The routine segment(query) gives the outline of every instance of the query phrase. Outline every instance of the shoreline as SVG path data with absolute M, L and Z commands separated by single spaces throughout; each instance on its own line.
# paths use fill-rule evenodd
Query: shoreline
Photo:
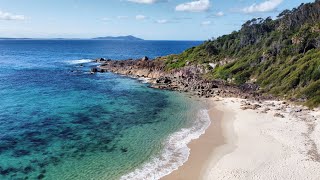
M 161 179 L 164 180 L 180 180 L 203 179 L 207 180 L 216 179 L 239 179 L 243 180 L 252 179 L 264 180 L 265 179 L 294 179 L 298 180 L 311 179 L 320 179 L 320 137 L 320 109 L 310 110 L 302 106 L 290 105 L 281 101 L 267 101 L 261 102 L 259 106 L 254 101 L 250 101 L 238 98 L 210 98 L 214 105 L 211 109 L 211 118 L 212 124 L 201 137 L 188 144 L 191 151 L 188 161 L 178 168 L 179 169 Z
M 250 179 L 311 179 L 320 179 L 320 135 L 320 109 L 311 110 L 304 106 L 293 104 L 270 97 L 265 97 L 250 91 L 239 91 L 235 88 L 219 84 L 220 88 L 211 82 L 201 81 L 199 84 L 197 77 L 191 80 L 183 75 L 189 70 L 182 70 L 167 76 L 161 69 L 155 71 L 149 68 L 151 62 L 142 60 L 137 62 L 131 61 L 125 63 L 137 63 L 137 65 L 129 68 L 127 66 L 117 65 L 118 62 L 110 62 L 109 60 L 101 70 L 102 73 L 106 71 L 136 78 L 151 78 L 147 82 L 154 88 L 186 92 L 190 92 L 194 95 L 207 98 L 204 103 L 208 101 L 213 102 L 214 106 L 210 105 L 210 120 L 211 124 L 200 137 L 191 141 L 187 146 L 191 152 L 187 160 L 176 170 L 161 178 L 165 180 L 187 179 L 241 179 L 245 180 Z M 141 64 L 147 68 L 141 70 Z
M 207 167 L 210 166 L 225 154 L 232 151 L 234 149 L 233 144 L 229 143 L 234 135 L 232 128 L 233 119 L 234 113 L 230 110 L 222 110 L 216 106 L 215 101 L 214 103 L 212 99 L 207 100 L 209 104 L 209 114 L 211 123 L 204 133 L 197 139 L 192 140 L 188 145 L 188 147 L 190 150 L 190 154 L 188 160 L 181 166 L 176 170 L 172 172 L 168 175 L 160 179 L 163 180 L 174 180 L 178 179 L 189 180 L 202 179 L 207 170 Z M 213 161 L 208 158 L 212 156 L 213 152 L 215 154 Z
M 171 134 L 163 142 L 163 148 L 160 153 L 154 156 L 149 160 L 145 162 L 140 166 L 136 168 L 132 171 L 128 173 L 121 176 L 120 179 L 156 179 L 160 179 L 170 174 L 180 167 L 189 160 L 190 152 L 190 148 L 187 146 L 193 141 L 199 139 L 199 137 L 203 135 L 211 124 L 211 121 L 209 115 L 209 105 L 202 98 L 197 98 L 187 103 L 191 103 L 194 101 L 198 101 L 195 103 L 205 103 L 205 106 L 201 105 L 201 107 L 194 107 L 188 111 L 196 114 L 188 114 L 193 118 L 189 118 L 191 123 L 186 126 Z M 142 83 L 146 83 L 145 80 L 147 79 L 136 79 Z M 185 98 L 191 98 L 186 96 L 185 96 Z

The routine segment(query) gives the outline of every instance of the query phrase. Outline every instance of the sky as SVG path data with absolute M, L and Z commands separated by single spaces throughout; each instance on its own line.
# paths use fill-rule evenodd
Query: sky
M 132 35 L 149 40 L 204 40 L 230 33 L 235 30 L 239 30 L 242 24 L 248 20 L 257 17 L 265 18 L 270 16 L 274 18 L 285 9 L 291 9 L 300 5 L 301 3 L 314 2 L 314 0 L 0 0 L 0 37 L 31 38 L 89 38 L 103 36 L 109 36 Z

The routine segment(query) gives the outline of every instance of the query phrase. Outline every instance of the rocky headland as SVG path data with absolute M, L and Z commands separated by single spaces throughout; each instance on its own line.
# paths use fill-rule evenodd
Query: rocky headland
M 137 78 L 146 78 L 152 88 L 157 88 L 161 89 L 172 90 L 191 93 L 198 96 L 207 98 L 216 96 L 225 97 L 234 97 L 246 99 L 263 100 L 274 98 L 271 96 L 267 96 L 257 92 L 259 87 L 253 84 L 244 84 L 240 86 L 232 85 L 220 80 L 207 80 L 203 75 L 208 71 L 207 67 L 200 65 L 191 65 L 176 69 L 170 70 L 166 70 L 165 62 L 162 57 L 151 59 L 144 57 L 140 59 L 114 60 L 101 58 L 93 60 L 101 65 L 91 69 L 91 73 L 97 73 L 110 72 Z

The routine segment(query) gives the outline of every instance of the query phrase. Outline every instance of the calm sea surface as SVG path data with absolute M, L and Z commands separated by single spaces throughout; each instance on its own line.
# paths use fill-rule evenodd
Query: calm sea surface
M 88 62 L 95 58 L 101 57 L 115 59 L 140 58 L 144 56 L 153 57 L 175 53 L 179 53 L 186 49 L 200 44 L 202 42 L 186 41 L 105 41 L 81 40 L 29 40 L 21 41 L 12 40 L 0 42 L 0 179 L 68 179 L 72 180 L 91 179 L 111 179 L 156 178 L 178 165 L 185 157 L 186 153 L 183 145 L 178 146 L 175 140 L 186 140 L 188 134 L 201 130 L 202 126 L 195 124 L 195 119 L 199 118 L 199 112 L 203 107 L 198 101 L 176 92 L 164 91 L 148 88 L 148 85 L 136 80 L 108 73 L 92 75 L 88 73 L 90 68 L 96 64 Z M 161 165 L 170 169 L 154 173 L 154 168 Z M 173 157 L 180 157 L 173 162 L 168 166 Z

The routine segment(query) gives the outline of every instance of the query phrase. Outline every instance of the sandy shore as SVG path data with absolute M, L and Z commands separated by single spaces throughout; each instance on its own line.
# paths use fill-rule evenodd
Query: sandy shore
M 299 180 L 308 179 L 320 180 L 320 109 L 314 111 L 298 106 L 289 105 L 285 103 L 277 101 L 268 101 L 261 103 L 234 98 L 220 98 L 219 100 L 212 98 L 211 100 L 210 117 L 212 122 L 206 133 L 198 139 L 191 142 L 188 146 L 192 151 L 187 162 L 177 170 L 162 179 L 169 180 L 174 180 L 181 179 L 185 180 L 206 179 L 210 180 L 215 179 L 239 179 L 243 180 L 254 179 L 295 179 Z
M 223 126 L 228 126 L 232 125 L 232 118 L 233 114 L 231 111 L 225 112 L 221 111 L 214 107 L 213 102 L 209 102 L 210 109 L 209 110 L 209 115 L 212 122 L 206 131 L 206 133 L 202 135 L 199 139 L 194 140 L 187 145 L 190 149 L 190 155 L 187 162 L 176 171 L 175 171 L 169 175 L 161 179 L 168 180 L 173 179 L 178 180 L 191 180 L 200 179 L 205 172 L 206 168 L 210 162 L 208 157 L 210 157 L 212 152 L 218 147 L 226 143 L 226 141 L 222 134 L 224 134 L 223 130 L 228 129 Z

